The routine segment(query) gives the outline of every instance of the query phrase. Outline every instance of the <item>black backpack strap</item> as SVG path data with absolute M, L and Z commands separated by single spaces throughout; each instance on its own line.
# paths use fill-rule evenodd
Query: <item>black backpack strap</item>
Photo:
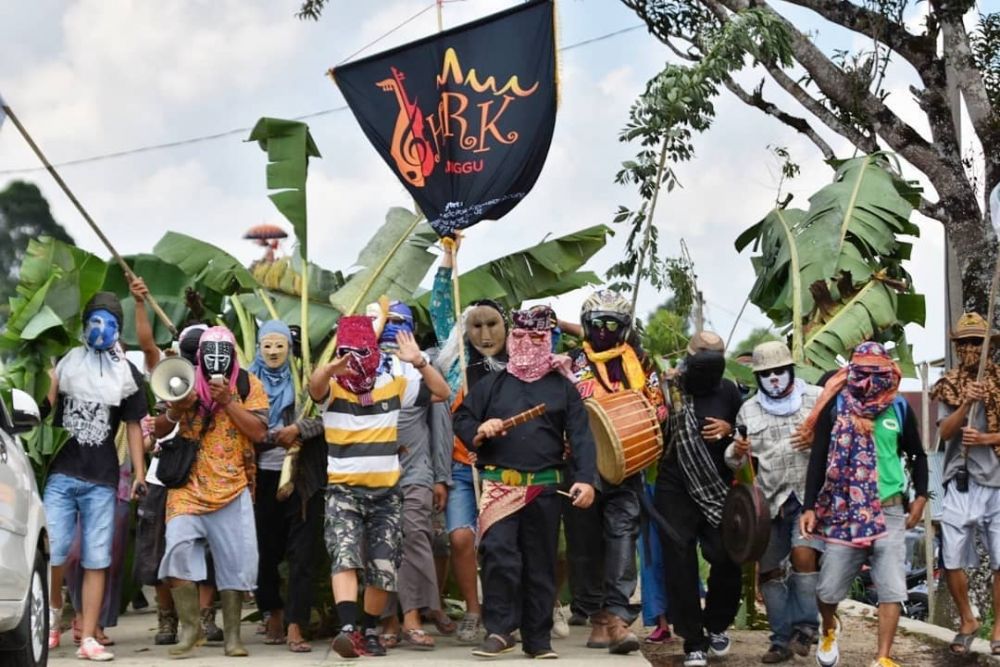
M 240 368 L 238 372 L 237 383 L 237 390 L 241 399 L 241 402 L 246 402 L 250 392 L 250 380 L 248 371 L 244 369 Z

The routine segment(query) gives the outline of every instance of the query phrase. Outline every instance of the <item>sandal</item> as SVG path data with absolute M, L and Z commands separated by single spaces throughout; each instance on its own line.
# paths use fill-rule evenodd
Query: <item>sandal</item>
M 385 633 L 378 636 L 383 647 L 387 649 L 397 648 L 402 639 L 401 633 Z
M 266 645 L 279 645 L 287 643 L 287 639 L 286 636 L 266 636 L 262 643 Z
M 429 650 L 435 648 L 435 643 L 432 637 L 427 634 L 423 629 L 407 629 L 403 628 L 403 641 L 412 648 L 423 650 Z
M 441 610 L 438 610 L 430 615 L 429 619 L 435 626 L 438 632 L 444 636 L 449 636 L 454 634 L 457 630 L 457 624 Z
M 287 643 L 289 651 L 293 653 L 308 653 L 312 651 L 312 647 L 307 641 L 303 640 L 296 641 L 290 640 Z
M 990 643 L 991 654 L 995 656 L 1000 656 L 1000 640 L 991 640 Z
M 102 646 L 115 646 L 115 641 L 109 637 L 104 633 L 103 629 L 99 628 L 95 638 Z
M 978 633 L 978 628 L 970 633 L 957 633 L 949 645 L 950 652 L 954 655 L 967 655 L 971 653 L 971 646 Z

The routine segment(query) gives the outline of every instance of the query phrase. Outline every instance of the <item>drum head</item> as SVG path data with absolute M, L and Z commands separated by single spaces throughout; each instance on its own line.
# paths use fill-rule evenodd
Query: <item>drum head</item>
M 768 544 L 770 533 L 770 513 L 764 494 L 757 486 L 742 483 L 730 488 L 723 509 L 721 524 L 721 530 L 723 546 L 732 560 L 738 564 L 756 561 L 762 556 Z

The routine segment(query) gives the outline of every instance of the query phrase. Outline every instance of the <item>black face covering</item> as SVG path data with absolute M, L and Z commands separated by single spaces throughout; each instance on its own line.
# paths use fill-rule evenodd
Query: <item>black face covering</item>
M 685 360 L 685 368 L 683 376 L 684 391 L 694 396 L 704 396 L 710 394 L 719 387 L 725 370 L 725 359 L 722 353 L 706 351 L 687 356 Z

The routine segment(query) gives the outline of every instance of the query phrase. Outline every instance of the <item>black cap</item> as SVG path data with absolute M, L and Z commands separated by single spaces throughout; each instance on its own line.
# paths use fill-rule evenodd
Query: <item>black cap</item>
M 114 293 L 103 291 L 97 293 L 89 300 L 84 308 L 83 312 L 84 320 L 93 310 L 103 309 L 108 311 L 117 319 L 119 328 L 123 325 L 123 321 L 124 317 L 121 303 L 119 299 Z

